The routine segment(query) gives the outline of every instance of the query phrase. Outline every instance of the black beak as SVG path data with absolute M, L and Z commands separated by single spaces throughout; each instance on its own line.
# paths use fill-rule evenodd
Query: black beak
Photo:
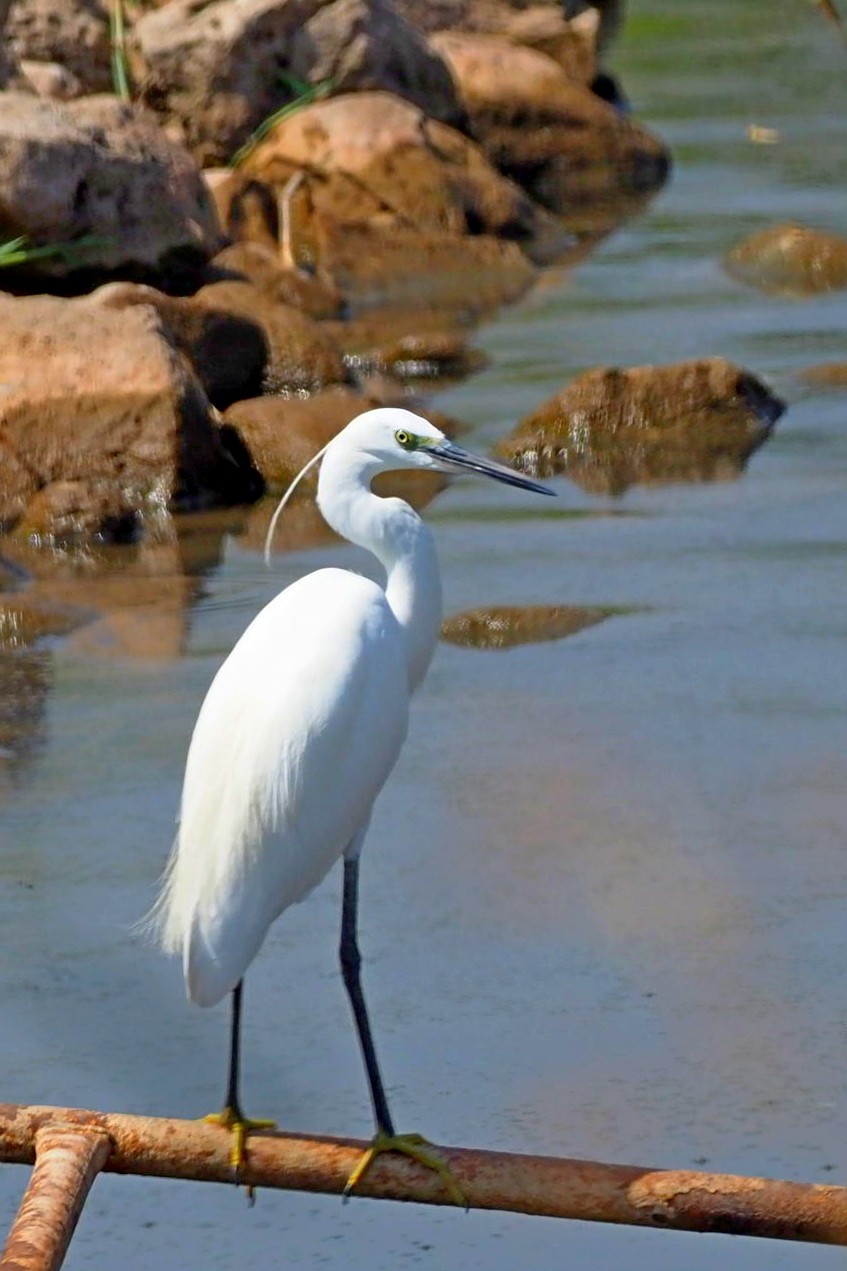
M 513 469 L 472 453 L 445 439 L 442 443 L 427 447 L 427 452 L 441 461 L 447 469 L 465 472 L 474 472 L 494 479 L 503 483 L 544 495 L 556 497 L 556 492 L 550 488 L 527 477 Z

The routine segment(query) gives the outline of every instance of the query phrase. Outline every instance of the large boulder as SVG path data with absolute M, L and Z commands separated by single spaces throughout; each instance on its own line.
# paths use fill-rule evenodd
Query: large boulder
M 596 95 L 588 87 L 569 78 L 562 66 L 545 52 L 518 45 L 504 36 L 450 32 L 433 35 L 432 42 L 451 67 L 476 137 L 495 166 L 515 179 L 547 208 L 558 213 L 569 213 L 575 205 L 615 199 L 621 194 L 657 189 L 666 179 L 670 162 L 668 150 L 657 137 Z
M 450 73 L 423 37 L 398 14 L 388 0 L 216 0 L 198 5 L 197 0 L 175 0 L 139 18 L 134 35 L 147 73 L 142 88 L 145 100 L 183 131 L 187 144 L 204 165 L 228 161 L 267 117 L 297 96 L 292 82 L 330 83 L 335 93 L 383 87 L 418 104 L 432 117 L 456 122 L 462 116 Z
M 515 184 L 500 174 L 474 143 L 454 129 L 430 119 L 418 107 L 386 92 L 363 92 L 312 104 L 278 123 L 244 161 L 244 174 L 280 190 L 297 173 L 314 174 L 307 187 L 315 217 L 326 216 L 342 222 L 392 224 L 425 232 L 461 234 L 478 233 L 518 240 L 530 246 L 552 232 L 548 216 Z M 559 247 L 566 239 L 559 229 Z
M 75 78 L 80 93 L 92 94 L 112 91 L 109 9 L 107 0 L 17 0 L 11 6 L 6 25 L 5 36 L 8 49 L 17 60 L 58 65 Z
M 195 269 L 222 245 L 214 204 L 190 155 L 167 139 L 151 114 L 105 94 L 62 104 L 19 93 L 5 93 L 0 99 L 0 232 L 5 237 L 26 236 L 35 242 L 63 244 L 85 237 L 93 239 L 70 256 L 39 259 L 26 267 L 30 274 L 65 275 L 76 268 L 106 271 L 121 270 L 170 277 Z
M 259 484 L 255 472 L 226 449 L 209 404 L 187 362 L 175 348 L 153 306 L 131 306 L 117 311 L 96 293 L 90 298 L 69 300 L 50 296 L 0 297 L 0 386 L 0 527 L 38 535 L 100 534 L 109 537 L 132 537 L 171 507 L 242 501 L 256 495 Z
M 122 281 L 108 283 L 92 294 L 92 299 L 104 307 L 120 310 L 130 306 L 152 306 L 157 312 L 169 339 L 190 361 L 210 402 L 221 411 L 234 401 L 260 393 L 270 357 L 267 337 L 261 324 L 256 318 L 208 303 L 195 303 L 193 298 L 172 297 L 148 285 Z
M 542 476 L 562 472 L 591 493 L 621 494 L 633 484 L 715 480 L 738 476 L 752 453 L 766 440 L 785 407 L 757 377 L 719 357 L 671 365 L 597 369 L 583 374 L 521 422 L 497 448 L 499 454 L 518 467 Z

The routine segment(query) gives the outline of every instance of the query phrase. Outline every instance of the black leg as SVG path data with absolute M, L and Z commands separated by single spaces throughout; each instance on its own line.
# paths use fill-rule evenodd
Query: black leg
M 231 1111 L 237 1119 L 242 1120 L 238 1091 L 239 1086 L 241 1014 L 243 981 L 239 981 L 232 993 L 231 1025 L 229 1067 L 225 1107 Z
M 344 857 L 343 905 L 340 950 L 340 960 L 343 979 L 351 1005 L 367 1074 L 377 1129 L 390 1137 L 394 1137 L 394 1129 L 378 1064 L 361 983 L 360 969 L 361 961 L 357 941 L 358 874 L 358 857 L 350 859 Z

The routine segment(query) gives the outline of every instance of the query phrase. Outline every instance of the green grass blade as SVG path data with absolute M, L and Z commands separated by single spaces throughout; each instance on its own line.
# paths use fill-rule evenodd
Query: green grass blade
M 328 95 L 334 85 L 334 81 L 328 80 L 320 81 L 312 86 L 282 72 L 279 78 L 287 87 L 300 90 L 294 100 L 287 103 L 266 117 L 245 142 L 235 153 L 230 160 L 229 166 L 234 168 L 239 166 L 259 142 L 281 121 L 303 107 Z

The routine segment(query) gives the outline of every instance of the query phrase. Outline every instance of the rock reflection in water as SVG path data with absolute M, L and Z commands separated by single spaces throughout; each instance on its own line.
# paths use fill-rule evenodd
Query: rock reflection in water
M 0 781 L 20 769 L 38 748 L 45 738 L 45 719 L 46 705 L 53 680 L 50 652 L 45 651 L 23 649 L 7 650 L 0 647 Z
M 446 619 L 442 627 L 442 639 L 450 643 L 470 648 L 487 649 L 506 649 L 526 644 L 560 639 L 597 624 L 614 615 L 625 611 L 619 608 L 603 606 L 498 606 L 462 612 Z
M 5 629 L 8 644 L 27 643 L 50 635 L 67 634 L 69 647 L 76 653 L 96 656 L 170 661 L 181 656 L 185 640 L 188 608 L 197 591 L 197 575 L 188 569 L 175 531 L 168 540 L 127 547 L 88 547 L 83 550 L 47 552 L 13 540 L 4 542 L 4 552 L 28 581 L 14 591 L 0 592 L 0 631 Z M 204 543 L 205 569 L 219 562 L 221 536 Z

